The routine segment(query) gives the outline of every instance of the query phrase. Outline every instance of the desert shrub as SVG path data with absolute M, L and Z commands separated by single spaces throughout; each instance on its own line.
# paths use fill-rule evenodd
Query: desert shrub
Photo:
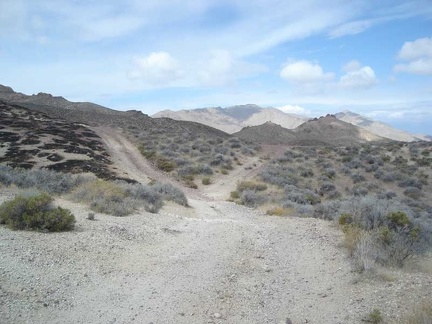
M 419 189 L 422 189 L 423 184 L 420 180 L 413 178 L 407 178 L 398 182 L 398 186 L 403 188 L 410 187 L 415 187 Z
M 409 161 L 401 156 L 398 156 L 390 163 L 396 166 L 403 167 L 407 165 L 408 162 Z
M 385 173 L 381 170 L 377 170 L 374 174 L 374 177 L 377 179 L 382 179 L 382 178 L 384 174 Z
M 211 166 L 217 166 L 221 165 L 224 161 L 225 159 L 224 155 L 220 154 L 217 154 L 210 163 Z
M 309 205 L 302 205 L 297 204 L 292 206 L 294 207 L 296 212 L 297 212 L 299 216 L 306 217 L 311 217 L 311 216 L 313 213 L 313 206 Z
M 341 201 L 337 200 L 333 201 L 325 201 L 321 203 L 314 206 L 313 215 L 313 217 L 323 219 L 329 220 L 333 220 L 340 212 Z
M 350 241 L 353 243 L 352 250 L 352 255 L 355 261 L 358 270 L 363 271 L 369 271 L 373 270 L 377 262 L 380 258 L 381 250 L 379 245 L 377 241 L 372 233 L 363 231 L 354 227 L 350 227 L 352 231 L 345 231 L 345 242 Z
M 327 168 L 323 171 L 322 175 L 323 175 L 328 178 L 332 180 L 336 177 L 336 171 L 332 168 Z
M 421 198 L 423 194 L 422 193 L 420 189 L 416 187 L 408 187 L 403 191 L 404 195 L 413 199 L 417 200 Z
M 165 158 L 164 158 L 161 157 L 156 160 L 156 164 L 157 168 L 165 172 L 170 172 L 174 170 L 176 166 L 174 162 Z
M 192 180 L 194 179 L 190 179 L 186 178 L 184 180 L 184 184 L 189 188 L 194 189 L 198 189 L 198 188 L 197 184 Z
M 344 166 L 350 169 L 357 169 L 362 167 L 363 165 L 361 161 L 356 158 L 355 158 L 350 161 L 345 163 Z
M 140 145 L 138 148 L 140 152 L 145 158 L 149 159 L 153 159 L 156 155 L 156 151 L 154 147 L 148 147 L 144 145 Z
M 162 197 L 154 188 L 145 185 L 137 184 L 130 184 L 123 181 L 117 181 L 114 183 L 120 187 L 125 193 L 124 198 L 120 197 L 118 198 L 110 199 L 109 203 L 111 204 L 109 208 L 112 210 L 114 215 L 121 216 L 127 215 L 133 212 L 141 203 L 144 207 L 146 211 L 156 213 L 162 208 L 163 202 Z M 123 201 L 130 202 L 132 209 L 125 207 Z M 100 210 L 104 208 L 98 207 L 94 208 Z M 103 203 L 104 199 L 100 199 L 100 202 Z M 96 201 L 92 203 L 96 206 Z
M 76 201 L 89 204 L 91 210 L 99 213 L 103 213 L 118 216 L 124 216 L 133 213 L 137 208 L 141 207 L 150 212 L 155 213 L 161 208 L 163 203 L 161 195 L 146 186 L 138 184 L 130 184 L 120 181 L 112 182 L 101 180 L 97 180 L 85 184 L 75 189 L 71 194 L 71 198 Z
M 386 172 L 388 173 L 384 173 L 381 177 L 382 181 L 387 182 L 394 182 L 396 180 L 396 176 L 395 173 L 391 172 Z
M 229 139 L 228 142 L 229 143 L 231 148 L 241 148 L 241 146 L 242 146 L 240 141 L 237 137 L 233 137 Z
M 160 155 L 164 156 L 165 157 L 171 158 L 178 157 L 178 153 L 177 153 L 169 147 L 170 148 L 166 148 L 160 151 Z
M 245 189 L 241 194 L 240 200 L 243 205 L 250 207 L 256 207 L 266 202 L 267 201 L 266 197 L 259 195 L 256 191 L 249 189 Z
M 202 183 L 203 185 L 207 185 L 211 184 L 211 181 L 210 177 L 205 177 L 202 179 Z
M 365 262 L 378 262 L 382 264 L 386 264 L 401 265 L 407 259 L 418 253 L 422 252 L 430 246 L 430 236 L 431 228 L 424 222 L 417 221 L 412 217 L 413 213 L 410 208 L 396 201 L 384 200 L 371 196 L 354 199 L 354 198 L 342 202 L 339 211 L 339 223 L 345 226 L 352 227 L 368 237 L 359 236 L 358 241 L 353 244 L 354 248 L 361 249 L 363 251 L 354 251 L 352 255 L 357 255 L 357 261 L 364 266 Z
M 124 216 L 130 214 L 134 211 L 136 206 L 133 203 L 132 199 L 127 199 L 125 190 L 111 182 L 99 180 L 82 186 L 74 190 L 71 195 L 72 199 L 79 202 L 83 202 L 89 204 L 91 210 L 96 211 L 94 212 L 109 214 L 117 216 Z
M 416 160 L 417 165 L 421 167 L 426 167 L 431 165 L 432 163 L 432 159 L 430 158 L 423 157 L 421 158 Z
M 284 187 L 286 185 L 296 185 L 299 180 L 296 175 L 295 170 L 289 167 L 283 166 L 278 164 L 274 164 L 266 167 L 260 174 L 261 179 L 265 182 L 269 183 L 274 184 L 280 187 Z
M 379 169 L 379 165 L 375 163 L 375 164 L 370 165 L 366 165 L 365 167 L 365 171 L 368 172 L 373 172 L 378 170 Z
M 377 197 L 380 199 L 392 199 L 398 196 L 397 195 L 395 192 L 391 191 L 386 191 L 386 192 L 378 194 Z
M 240 192 L 242 192 L 246 190 L 260 191 L 264 191 L 267 189 L 267 185 L 264 184 L 251 181 L 243 181 L 239 183 L 238 182 L 237 189 Z
M 334 184 L 330 182 L 325 182 L 320 186 L 319 190 L 319 194 L 322 196 L 336 190 L 336 188 Z
M 0 224 L 6 224 L 9 228 L 19 230 L 36 230 L 54 232 L 71 230 L 74 227 L 75 219 L 74 215 L 69 210 L 59 207 L 55 208 L 52 204 L 53 199 L 46 193 L 41 193 L 34 196 L 18 196 L 11 200 L 0 205 Z
M 230 197 L 233 199 L 239 199 L 240 197 L 240 192 L 238 191 L 233 191 L 230 193 Z
M 218 154 L 226 155 L 228 153 L 229 149 L 227 147 L 223 146 L 217 146 L 215 147 L 214 148 L 214 152 Z
M 320 203 L 321 201 L 318 195 L 316 195 L 313 191 L 306 189 L 299 189 L 298 187 L 291 185 L 287 185 L 284 187 L 285 199 L 298 204 L 307 205 L 307 204 L 311 205 L 314 205 Z
M 302 170 L 300 173 L 300 176 L 307 178 L 312 177 L 314 176 L 314 172 L 310 169 L 304 169 L 306 170 Z
M 351 191 L 352 195 L 357 196 L 365 196 L 367 195 L 369 191 L 366 187 L 360 186 L 354 186 Z
M 357 183 L 362 182 L 366 180 L 364 176 L 362 174 L 358 173 L 355 173 L 351 175 L 351 178 L 354 183 Z
M 77 186 L 94 178 L 93 176 L 75 175 L 62 173 L 43 169 L 34 170 L 14 169 L 8 166 L 0 166 L 0 183 L 1 183 L 7 186 L 13 184 L 20 188 L 36 188 L 50 194 L 63 194 L 68 192 Z
M 188 206 L 188 201 L 183 191 L 182 191 L 178 188 L 170 184 L 166 183 L 158 183 L 150 187 L 152 190 L 161 195 L 166 200 L 172 201 L 180 205 L 184 206 Z

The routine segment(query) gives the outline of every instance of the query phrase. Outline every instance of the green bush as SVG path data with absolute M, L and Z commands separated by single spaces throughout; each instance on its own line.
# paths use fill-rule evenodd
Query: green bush
M 12 200 L 4 203 L 0 207 L 0 224 L 6 224 L 9 228 L 19 230 L 36 230 L 54 232 L 72 230 L 75 222 L 75 217 L 69 210 L 58 207 L 56 208 L 51 205 L 53 200 L 47 193 L 42 193 L 35 196 L 26 197 L 24 196 L 18 196 Z
M 209 177 L 205 177 L 202 179 L 202 183 L 203 185 L 207 185 L 211 184 L 211 179 Z

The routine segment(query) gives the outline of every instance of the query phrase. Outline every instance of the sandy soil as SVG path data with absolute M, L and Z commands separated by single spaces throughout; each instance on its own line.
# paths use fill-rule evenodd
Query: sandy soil
M 98 214 L 95 221 L 86 220 L 89 210 L 85 206 L 58 198 L 57 203 L 72 210 L 77 219 L 76 229 L 71 232 L 50 234 L 12 231 L 0 226 L 0 323 L 254 323 L 298 323 L 359 323 L 375 308 L 380 309 L 387 323 L 401 323 L 400 317 L 420 301 L 432 299 L 432 275 L 425 270 L 388 270 L 384 273 L 373 276 L 360 275 L 353 271 L 345 251 L 341 246 L 342 234 L 334 224 L 316 219 L 294 218 L 267 216 L 253 210 L 224 201 L 220 189 L 226 193 L 248 170 L 231 172 L 231 181 L 217 182 L 206 188 L 205 196 L 188 192 L 190 208 L 168 204 L 156 215 L 140 211 L 128 217 L 116 217 Z M 117 168 L 141 181 L 162 176 L 143 160 L 122 136 L 108 132 L 99 132 L 106 142 Z M 12 197 L 16 190 L 2 188 L 0 198 L 0 203 Z

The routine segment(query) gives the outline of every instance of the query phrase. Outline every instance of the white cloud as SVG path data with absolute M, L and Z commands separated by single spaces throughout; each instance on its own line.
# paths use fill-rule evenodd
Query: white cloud
M 284 66 L 280 73 L 280 77 L 289 81 L 297 83 L 313 83 L 323 81 L 328 81 L 334 78 L 334 73 L 325 73 L 320 65 L 316 63 L 311 62 L 304 60 L 300 60 L 294 62 L 288 63 Z
M 331 39 L 332 38 L 342 37 L 342 36 L 359 34 L 369 28 L 373 25 L 373 21 L 369 20 L 363 20 L 361 21 L 355 21 L 346 23 L 339 26 L 331 31 L 329 35 Z
M 231 74 L 234 62 L 233 58 L 229 52 L 225 50 L 216 50 L 212 52 L 210 58 L 206 61 L 201 63 L 201 67 L 198 73 L 198 77 L 199 81 L 205 85 L 220 86 L 229 83 L 232 78 Z
M 398 64 L 393 68 L 397 72 L 404 72 L 421 75 L 432 75 L 432 58 L 423 58 L 404 64 Z
M 432 75 L 432 38 L 421 38 L 411 42 L 405 42 L 398 54 L 398 59 L 408 61 L 405 63 L 401 63 L 394 66 L 394 71 L 399 72 L 403 72 L 421 75 Z
M 235 57 L 230 51 L 224 50 L 211 50 L 208 55 L 198 62 L 192 62 L 190 65 L 190 71 L 189 75 L 194 76 L 198 85 L 211 86 L 225 86 L 231 84 L 236 80 L 248 77 L 267 71 L 266 67 L 262 65 L 254 63 L 250 63 L 244 60 Z
M 410 60 L 417 59 L 425 57 L 432 57 L 432 38 L 422 38 L 416 40 L 412 42 L 405 42 L 398 54 L 398 58 L 405 60 Z
M 348 73 L 349 72 L 355 71 L 360 69 L 361 67 L 361 63 L 355 60 L 352 60 L 346 64 L 343 68 L 343 71 Z
M 347 73 L 340 78 L 339 85 L 344 88 L 355 89 L 362 89 L 373 87 L 377 83 L 377 79 L 374 71 L 371 67 L 367 66 L 363 66 L 357 61 L 352 61 L 345 65 L 343 70 Z
M 283 105 L 285 106 L 278 107 L 276 108 L 286 113 L 301 115 L 306 116 L 304 115 L 308 116 L 311 115 L 311 111 L 304 108 L 300 106 L 296 105 Z
M 181 77 L 181 70 L 176 60 L 167 52 L 153 52 L 147 56 L 135 58 L 134 67 L 128 74 L 129 78 L 134 79 L 139 79 L 150 85 L 164 86 L 170 84 Z

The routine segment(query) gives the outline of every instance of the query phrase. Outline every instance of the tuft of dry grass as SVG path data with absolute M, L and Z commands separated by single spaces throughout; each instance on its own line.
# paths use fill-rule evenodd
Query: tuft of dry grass
M 273 207 L 275 208 L 268 209 L 266 212 L 267 215 L 278 216 L 283 216 L 287 215 L 285 208 L 279 207 Z

